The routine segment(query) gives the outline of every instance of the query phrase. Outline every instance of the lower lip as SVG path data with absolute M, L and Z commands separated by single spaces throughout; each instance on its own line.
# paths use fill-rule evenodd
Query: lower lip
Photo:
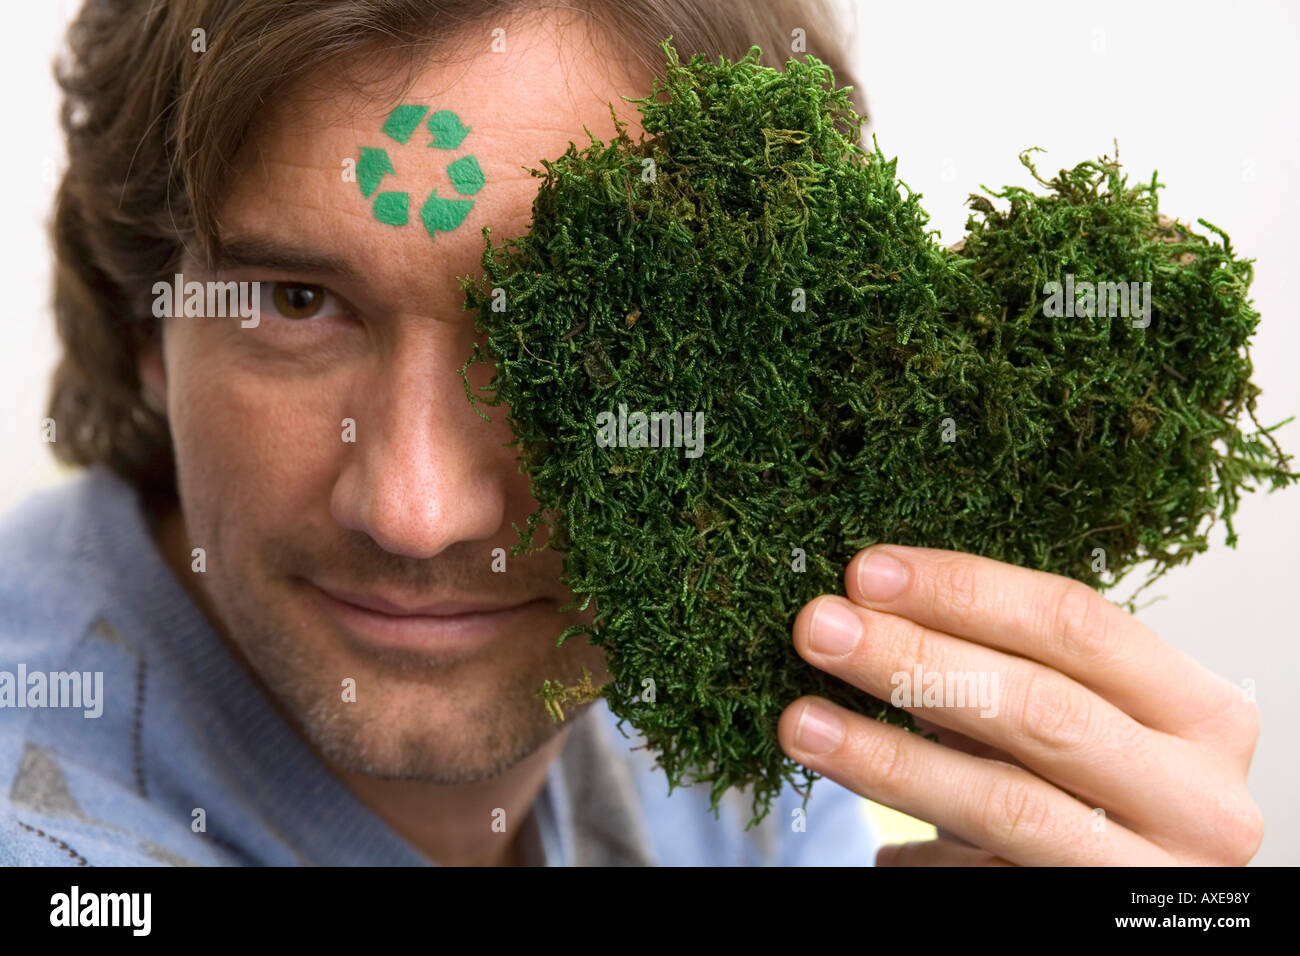
M 485 646 L 522 625 L 527 617 L 548 603 L 540 599 L 500 610 L 442 616 L 422 615 L 397 616 L 370 610 L 335 598 L 312 585 L 313 590 L 328 614 L 347 631 L 366 644 L 381 648 L 461 653 L 473 651 Z

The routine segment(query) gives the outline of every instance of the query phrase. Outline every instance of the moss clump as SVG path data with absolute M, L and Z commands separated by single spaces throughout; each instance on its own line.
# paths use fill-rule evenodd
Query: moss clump
M 966 551 L 1104 586 L 1141 561 L 1157 574 L 1207 548 L 1208 525 L 1219 515 L 1229 523 L 1240 492 L 1252 483 L 1284 484 L 1293 478 L 1267 431 L 1243 434 L 1236 421 L 1255 406 L 1247 344 L 1259 318 L 1247 297 L 1252 270 L 1218 229 L 1203 222 L 1209 238 L 1159 215 L 1156 180 L 1130 187 L 1115 161 L 1085 162 L 1042 183 L 1045 195 L 1014 188 L 977 198 L 959 252 L 937 246 L 918 198 L 895 178 L 895 162 L 856 146 L 861 123 L 824 63 L 791 59 L 783 72 L 759 66 L 757 47 L 737 63 L 696 58 L 683 66 L 666 40 L 666 80 L 638 103 L 647 136 L 635 144 L 619 124 L 616 137 L 544 162 L 530 232 L 495 246 L 485 228 L 484 278 L 463 283 L 498 372 L 476 403 L 504 404 L 540 509 L 521 532 L 521 551 L 544 522 L 565 557 L 564 581 L 594 614 L 592 626 L 569 629 L 605 649 L 615 682 L 598 691 L 647 738 L 672 786 L 708 782 L 714 806 L 729 787 L 752 787 L 755 823 L 785 783 L 817 778 L 783 754 L 775 734 L 779 713 L 800 694 L 814 693 L 883 721 L 916 729 L 909 715 L 805 664 L 793 650 L 789 628 L 800 607 L 821 593 L 842 593 L 842 570 L 857 549 L 881 541 Z M 600 444 L 597 427 L 619 411 L 704 413 L 704 450 Z M 1075 299 L 1074 315 L 1055 315 L 1044 291 L 1050 283 L 1151 283 L 1145 327 L 1136 297 L 1119 315 Z M 592 698 L 549 681 L 540 693 L 549 706 Z

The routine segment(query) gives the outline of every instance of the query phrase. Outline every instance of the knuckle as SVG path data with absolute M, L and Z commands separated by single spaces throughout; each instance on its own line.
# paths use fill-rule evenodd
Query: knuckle
M 1216 835 L 1221 857 L 1230 865 L 1244 866 L 1256 855 L 1262 843 L 1265 829 L 1265 822 L 1260 808 L 1244 789 L 1218 811 L 1210 829 Z
M 1242 688 L 1220 677 L 1211 692 L 1206 695 L 1206 705 L 1200 718 L 1187 729 L 1188 736 L 1220 746 L 1247 765 L 1258 741 L 1261 729 L 1261 718 L 1258 706 L 1247 698 Z
M 1018 772 L 998 776 L 988 789 L 980 811 L 979 824 L 982 830 L 1005 844 L 1022 844 L 1038 840 L 1047 833 L 1050 821 L 1050 806 L 1046 798 L 1032 783 L 1027 773 Z
M 1259 708 L 1253 701 L 1247 700 L 1240 687 L 1229 684 L 1231 691 L 1226 696 L 1227 703 L 1224 709 L 1230 731 L 1240 743 L 1252 749 L 1257 741 L 1261 730 L 1261 720 Z
M 889 636 L 886 641 L 892 661 L 898 669 L 911 673 L 914 668 L 919 666 L 923 673 L 927 673 L 937 668 L 939 653 L 933 634 L 923 627 L 899 618 L 894 618 L 886 625 Z
M 936 568 L 935 588 L 938 598 L 944 603 L 959 611 L 967 611 L 977 607 L 982 595 L 977 573 L 970 561 L 945 561 Z
M 1225 745 L 1225 752 L 1233 756 L 1241 767 L 1248 767 L 1258 742 L 1261 727 L 1259 710 L 1255 705 L 1241 700 L 1222 710 L 1214 735 Z
M 1088 660 L 1104 659 L 1114 651 L 1116 644 L 1114 631 L 1100 595 L 1080 582 L 1068 580 L 1053 600 L 1050 612 L 1050 630 L 1070 657 Z
M 1252 751 L 1259 738 L 1261 730 L 1261 718 L 1259 709 L 1253 702 L 1241 701 L 1238 712 L 1239 733 Z
M 1241 822 L 1243 830 L 1242 835 L 1241 850 L 1236 859 L 1237 865 L 1245 865 L 1253 859 L 1262 844 L 1265 833 L 1265 821 L 1262 812 L 1258 806 L 1251 800 Z
M 868 786 L 885 795 L 898 793 L 903 790 L 910 771 L 910 759 L 907 741 L 902 733 L 871 733 L 862 746 L 860 753 L 860 764 L 867 779 Z
M 1088 694 L 1077 692 L 1044 670 L 1032 674 L 1025 686 L 1021 711 L 1021 731 L 1024 736 L 1041 745 L 1060 751 L 1075 752 L 1095 741 L 1095 709 Z

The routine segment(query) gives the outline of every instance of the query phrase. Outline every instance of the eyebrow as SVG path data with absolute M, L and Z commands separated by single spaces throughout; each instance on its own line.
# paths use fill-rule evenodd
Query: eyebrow
M 248 268 L 264 268 L 293 273 L 303 273 L 341 278 L 358 283 L 364 279 L 359 269 L 348 259 L 321 252 L 309 247 L 299 246 L 262 236 L 244 235 L 220 241 L 215 252 L 216 268 L 221 269 Z

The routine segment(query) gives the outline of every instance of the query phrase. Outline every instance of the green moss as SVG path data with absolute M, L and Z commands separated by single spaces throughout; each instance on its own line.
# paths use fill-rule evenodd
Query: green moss
M 842 593 L 843 568 L 859 548 L 883 541 L 959 550 L 1072 577 L 1102 589 L 1143 561 L 1154 576 L 1207 548 L 1209 524 L 1222 516 L 1230 545 L 1237 496 L 1253 484 L 1283 485 L 1295 478 L 1266 430 L 1240 431 L 1255 402 L 1247 344 L 1259 318 L 1247 297 L 1252 263 L 1236 257 L 1225 234 L 1202 220 L 1208 237 L 1159 215 L 1156 180 L 1131 187 L 1114 161 L 1085 162 L 1041 183 L 1043 195 L 1013 187 L 976 198 L 960 253 L 939 247 L 919 201 L 895 176 L 896 162 L 856 146 L 861 123 L 827 67 L 811 56 L 777 71 L 759 65 L 757 47 L 736 63 L 697 57 L 683 66 L 666 40 L 666 80 L 638 103 L 647 137 L 635 144 L 619 124 L 616 137 L 544 162 L 530 232 L 495 245 L 487 228 L 482 280 L 462 280 L 498 372 L 474 404 L 504 404 L 540 509 L 521 532 L 521 551 L 544 522 L 565 557 L 564 581 L 595 616 L 591 627 L 570 628 L 605 649 L 615 682 L 597 690 L 549 681 L 539 693 L 554 714 L 597 693 L 647 738 L 671 784 L 708 783 L 714 807 L 729 787 L 752 787 L 754 823 L 787 781 L 806 786 L 817 776 L 784 756 L 775 733 L 780 712 L 800 694 L 817 694 L 874 718 L 914 729 L 910 716 L 802 662 L 789 633 L 797 610 L 820 593 Z M 598 415 L 627 409 L 704 413 L 704 451 L 598 446 Z M 1134 314 L 1048 315 L 1046 282 L 1076 282 L 1151 283 L 1147 326 Z M 654 702 L 639 698 L 647 680 L 654 681 Z

